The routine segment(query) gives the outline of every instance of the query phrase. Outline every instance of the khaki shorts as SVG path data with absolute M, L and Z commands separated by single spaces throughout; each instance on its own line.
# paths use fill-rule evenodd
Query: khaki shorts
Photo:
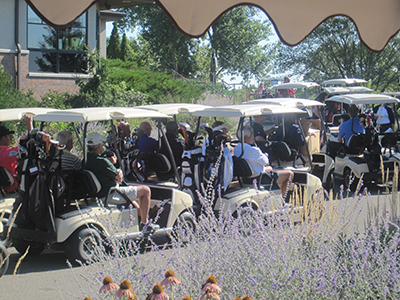
M 135 186 L 118 186 L 110 188 L 109 193 L 107 198 L 109 204 L 117 204 L 126 203 L 126 199 L 120 194 L 123 194 L 127 196 L 132 202 L 136 200 L 137 196 L 137 187 Z

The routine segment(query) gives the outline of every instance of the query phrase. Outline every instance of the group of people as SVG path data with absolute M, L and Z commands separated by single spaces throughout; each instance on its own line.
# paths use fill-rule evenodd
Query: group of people
M 271 93 L 268 94 L 268 98 L 295 98 L 295 92 L 293 88 L 290 88 L 286 89 L 278 89 L 275 94 L 271 94 Z M 257 89 L 257 93 L 262 95 L 266 94 L 266 91 L 264 87 L 264 83 L 262 81 Z M 284 77 L 284 82 L 282 83 L 290 83 L 290 78 L 287 76 Z

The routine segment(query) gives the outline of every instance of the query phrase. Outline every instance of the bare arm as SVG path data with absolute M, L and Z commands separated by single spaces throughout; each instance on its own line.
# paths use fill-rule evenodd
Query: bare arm
M 33 128 L 33 115 L 29 114 L 25 114 L 23 118 L 23 122 L 27 125 L 28 134 Z
M 121 183 L 123 179 L 123 174 L 121 170 L 122 169 L 117 169 L 118 174 L 115 178 L 115 180 L 117 183 Z

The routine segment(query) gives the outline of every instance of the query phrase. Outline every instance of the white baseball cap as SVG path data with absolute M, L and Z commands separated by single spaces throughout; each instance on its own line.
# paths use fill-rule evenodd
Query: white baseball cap
M 106 139 L 103 137 L 98 133 L 92 133 L 88 135 L 87 140 L 87 145 L 90 146 L 96 146 L 104 143 Z

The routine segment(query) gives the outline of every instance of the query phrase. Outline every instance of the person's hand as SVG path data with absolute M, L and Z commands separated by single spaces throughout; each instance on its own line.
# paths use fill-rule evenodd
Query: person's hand
M 31 124 L 32 124 L 33 120 L 33 115 L 31 114 L 25 114 L 23 118 L 23 122 L 28 125 Z
M 123 174 L 121 169 L 117 169 L 117 171 L 118 175 L 116 175 L 115 180 L 117 183 L 121 183 L 123 179 Z

